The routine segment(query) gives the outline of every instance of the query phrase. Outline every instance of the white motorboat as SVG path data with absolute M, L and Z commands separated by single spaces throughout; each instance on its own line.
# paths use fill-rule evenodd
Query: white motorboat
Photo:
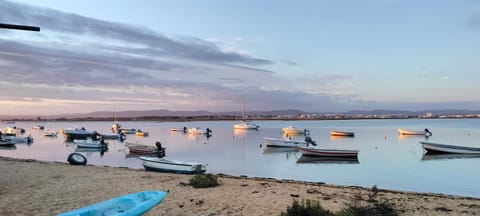
M 480 154 L 480 148 L 461 146 L 460 146 L 445 144 L 436 143 L 432 142 L 423 141 L 419 143 L 421 143 L 422 144 L 422 148 L 429 154 L 449 153 L 454 154 Z
M 300 140 L 282 139 L 263 137 L 266 147 L 286 148 L 295 148 L 300 145 L 307 145 L 307 142 Z
M 282 129 L 282 131 L 286 134 L 307 134 L 308 132 L 308 130 L 307 129 L 303 129 L 297 128 L 293 126 L 289 126 Z
M 196 128 L 189 128 L 188 131 L 189 134 L 211 134 L 212 131 L 208 128 L 205 129 L 205 130 L 198 127 L 194 127 Z
M 6 133 L 9 134 L 21 134 L 25 133 L 25 129 L 24 128 L 20 128 L 13 126 L 15 127 L 7 127 Z
M 47 131 L 44 132 L 44 136 L 55 137 L 58 135 L 58 131 L 52 132 L 47 130 Z
M 235 124 L 234 125 L 234 129 L 240 129 L 251 130 L 255 130 L 259 129 L 259 126 L 255 123 L 249 121 L 245 121 L 245 120 L 239 123 Z
M 194 174 L 195 173 L 202 173 L 206 171 L 207 164 L 203 163 L 172 160 L 162 158 L 154 157 L 146 157 L 142 156 L 138 158 L 141 159 L 144 167 L 146 170 L 153 171 L 167 172 L 182 173 Z
M 399 134 L 402 135 L 417 135 L 430 136 L 433 134 L 426 128 L 423 130 L 412 130 L 402 129 L 398 129 Z
M 357 157 L 359 151 L 357 150 L 337 149 L 324 149 L 312 147 L 297 147 L 298 151 L 303 154 L 302 155 L 306 156 L 310 156 L 331 157 Z

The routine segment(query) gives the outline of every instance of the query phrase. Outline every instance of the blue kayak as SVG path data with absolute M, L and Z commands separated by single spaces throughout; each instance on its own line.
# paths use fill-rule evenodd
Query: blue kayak
M 81 208 L 67 212 L 59 214 L 58 216 L 91 216 L 110 215 L 127 216 L 142 215 L 149 210 L 157 205 L 162 202 L 168 193 L 163 191 L 143 191 L 118 197 L 102 202 Z

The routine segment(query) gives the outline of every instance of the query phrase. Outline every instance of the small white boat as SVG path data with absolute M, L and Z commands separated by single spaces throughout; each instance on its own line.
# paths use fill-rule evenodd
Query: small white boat
M 25 133 L 25 129 L 24 128 L 20 128 L 13 126 L 15 127 L 7 127 L 6 133 L 9 134 L 21 134 Z
M 74 143 L 78 145 L 76 146 L 79 148 L 108 148 L 107 143 L 106 143 L 102 140 L 93 140 L 90 138 L 85 139 L 87 140 L 74 140 Z
M 458 146 L 445 144 L 436 143 L 432 142 L 423 141 L 419 143 L 423 144 L 422 145 L 422 148 L 429 154 L 449 153 L 460 154 L 480 154 L 480 148 L 462 146 Z
M 92 215 L 90 216 L 99 215 L 121 215 L 125 216 L 130 215 L 143 215 L 151 209 L 160 203 L 164 200 L 168 193 L 164 191 L 143 191 L 141 192 L 135 193 L 117 197 L 109 200 L 74 210 L 67 212 L 59 214 L 58 216 L 74 216 L 85 215 L 83 216 Z
M 311 156 L 332 157 L 347 157 L 356 158 L 358 155 L 358 150 L 337 149 L 325 149 L 310 147 L 297 147 L 298 151 L 304 156 Z
M 53 132 L 49 131 L 45 131 L 44 134 L 44 136 L 52 137 L 56 137 L 58 135 L 58 131 Z
M 259 129 L 259 126 L 255 123 L 248 121 L 243 121 L 240 123 L 234 124 L 234 129 L 238 129 L 251 130 L 255 130 Z
M 433 134 L 426 128 L 423 130 L 412 130 L 402 129 L 398 129 L 399 134 L 402 135 L 417 135 L 430 136 Z
M 206 171 L 207 164 L 203 163 L 191 162 L 172 160 L 162 158 L 154 157 L 146 157 L 142 156 L 138 158 L 142 160 L 145 169 L 151 171 L 171 172 L 178 173 L 186 173 L 190 174 L 197 173 L 202 173 Z
M 36 126 L 33 126 L 32 129 L 41 130 L 45 129 L 44 128 L 44 126 L 40 125 Z
M 307 145 L 307 142 L 306 142 L 302 140 L 298 140 L 282 139 L 273 138 L 263 137 L 266 147 L 286 148 L 295 148 L 300 145 Z
M 289 126 L 282 129 L 282 131 L 286 134 L 304 134 L 308 133 L 308 130 L 306 129 L 302 129 L 296 128 L 293 126 Z
M 198 127 L 194 127 L 196 128 L 189 128 L 188 131 L 189 134 L 210 134 L 212 131 L 208 128 L 205 129 L 205 130 Z
M 331 136 L 345 136 L 352 137 L 354 136 L 354 132 L 340 131 L 332 131 L 330 132 Z

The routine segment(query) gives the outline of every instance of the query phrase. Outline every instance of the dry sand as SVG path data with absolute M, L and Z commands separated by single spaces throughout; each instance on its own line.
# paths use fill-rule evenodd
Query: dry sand
M 169 190 L 170 192 L 165 200 L 145 215 L 277 215 L 291 204 L 293 199 L 310 199 L 319 200 L 324 207 L 332 211 L 336 211 L 352 203 L 367 205 L 368 197 L 372 190 L 363 188 L 334 186 L 330 185 L 268 179 L 224 176 L 218 176 L 222 185 L 212 188 L 198 189 L 185 185 L 192 176 L 188 175 L 162 173 L 122 168 L 87 166 L 74 166 L 63 163 L 13 159 L 0 157 L 0 215 L 53 215 L 109 199 L 118 196 L 145 190 Z M 391 203 L 400 215 L 480 215 L 480 199 L 432 194 L 411 193 L 380 190 L 377 195 L 378 201 Z

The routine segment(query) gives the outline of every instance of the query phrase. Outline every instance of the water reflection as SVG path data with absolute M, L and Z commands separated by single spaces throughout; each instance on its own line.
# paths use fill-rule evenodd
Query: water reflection
M 359 164 L 359 162 L 358 158 L 354 158 L 334 157 L 322 157 L 304 156 L 302 155 L 297 161 L 296 163 L 312 163 L 331 164 Z
M 424 154 L 421 159 L 421 161 L 440 160 L 451 160 L 455 159 L 480 158 L 480 155 L 478 154 L 456 154 L 450 153 L 448 154 Z

